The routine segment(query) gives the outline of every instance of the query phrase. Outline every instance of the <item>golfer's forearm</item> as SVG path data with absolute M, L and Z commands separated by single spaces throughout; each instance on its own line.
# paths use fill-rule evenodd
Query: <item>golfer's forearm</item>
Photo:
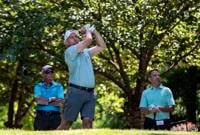
M 142 114 L 146 115 L 147 114 L 151 113 L 149 109 L 147 108 L 140 108 Z
M 86 31 L 86 34 L 84 39 L 83 40 L 83 46 L 86 47 L 92 43 L 92 35 L 90 31 Z
M 40 97 L 36 98 L 36 100 L 37 104 L 45 105 L 49 103 L 48 102 L 49 100 L 45 98 Z
M 58 106 L 59 106 L 64 103 L 64 99 L 57 99 L 53 102 L 48 103 L 51 105 Z
M 164 107 L 159 107 L 159 110 L 163 112 L 172 112 L 174 110 L 174 106 L 162 106 Z
M 92 35 L 90 31 L 86 31 L 86 33 L 85 37 L 77 46 L 77 52 L 80 52 L 87 47 L 92 43 Z
M 99 47 L 104 48 L 106 48 L 106 45 L 102 37 L 98 32 L 99 31 L 94 30 L 93 33 L 96 39 L 96 43 Z

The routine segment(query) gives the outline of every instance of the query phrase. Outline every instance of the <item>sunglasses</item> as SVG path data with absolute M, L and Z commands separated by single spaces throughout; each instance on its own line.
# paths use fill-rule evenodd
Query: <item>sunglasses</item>
M 54 72 L 52 71 L 54 70 L 47 70 L 43 73 L 48 74 L 52 73 L 51 74 Z

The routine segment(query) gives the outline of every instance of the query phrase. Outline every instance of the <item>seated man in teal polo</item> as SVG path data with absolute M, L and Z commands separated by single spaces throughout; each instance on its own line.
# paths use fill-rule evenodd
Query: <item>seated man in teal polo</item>
M 170 128 L 170 111 L 171 113 L 174 109 L 175 102 L 171 90 L 167 87 L 163 86 L 161 83 L 161 79 L 159 71 L 156 69 L 152 69 L 154 70 L 149 71 L 148 75 L 148 79 L 151 84 L 147 89 L 143 91 L 139 107 L 140 107 L 141 111 L 145 116 L 144 123 L 144 129 L 150 129 L 161 130 L 165 129 L 169 130 Z
M 63 86 L 60 84 L 54 81 L 53 80 L 53 70 L 52 66 L 48 65 L 44 65 L 46 66 L 43 66 L 42 71 L 43 80 L 35 85 L 34 92 L 34 96 L 36 100 L 37 105 L 36 110 L 36 115 L 34 123 L 34 130 L 52 130 L 57 128 L 61 121 L 60 110 L 61 112 L 61 107 L 64 102 L 64 97 Z

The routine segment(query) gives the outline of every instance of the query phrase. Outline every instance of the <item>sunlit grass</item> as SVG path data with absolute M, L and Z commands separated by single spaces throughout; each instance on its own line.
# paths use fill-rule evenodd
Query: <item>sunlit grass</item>
M 81 129 L 77 130 L 61 131 L 30 131 L 26 130 L 8 129 L 4 129 L 6 130 L 1 129 L 0 131 L 0 135 L 200 135 L 200 133 L 198 132 L 183 132 L 177 131 L 179 132 L 171 131 L 154 131 L 138 130 L 134 129 L 128 130 L 123 130 L 101 129 L 95 129 L 85 130 Z

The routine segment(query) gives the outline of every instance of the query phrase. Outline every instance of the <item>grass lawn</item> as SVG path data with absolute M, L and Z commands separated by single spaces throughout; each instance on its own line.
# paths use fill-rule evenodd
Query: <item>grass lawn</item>
M 81 129 L 77 130 L 61 131 L 34 131 L 9 129 L 0 129 L 0 135 L 200 135 L 200 132 L 188 132 L 176 131 L 178 132 L 172 131 L 152 131 L 138 130 L 134 129 L 128 130 L 122 130 L 104 129 L 95 129 L 85 130 Z

